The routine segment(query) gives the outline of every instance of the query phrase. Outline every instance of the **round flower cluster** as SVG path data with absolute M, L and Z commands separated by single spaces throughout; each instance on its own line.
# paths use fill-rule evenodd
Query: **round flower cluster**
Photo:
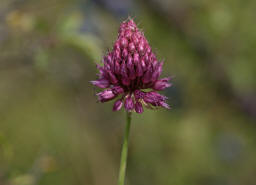
M 166 102 L 167 97 L 163 96 L 156 92 L 171 86 L 168 82 L 171 77 L 159 79 L 162 70 L 163 62 L 158 61 L 143 33 L 138 29 L 135 23 L 131 18 L 121 24 L 118 37 L 114 45 L 113 50 L 106 55 L 103 59 L 103 66 L 97 66 L 99 73 L 99 79 L 91 82 L 94 85 L 105 90 L 97 94 L 99 102 L 105 102 L 120 97 L 120 98 L 115 101 L 113 108 L 114 112 L 120 110 L 124 104 L 125 109 L 129 112 L 134 110 L 138 113 L 143 113 L 143 105 L 149 108 L 160 107 L 169 108 L 169 106 Z M 148 89 L 153 89 L 149 91 Z

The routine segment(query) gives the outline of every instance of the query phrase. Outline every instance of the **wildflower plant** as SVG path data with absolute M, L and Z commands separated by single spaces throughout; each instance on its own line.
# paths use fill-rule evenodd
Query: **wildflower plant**
M 97 93 L 98 99 L 101 103 L 116 99 L 113 106 L 113 111 L 119 111 L 124 106 L 127 113 L 127 121 L 123 145 L 122 147 L 121 160 L 118 185 L 124 185 L 128 145 L 128 141 L 131 119 L 131 113 L 134 112 L 141 114 L 144 110 L 143 106 L 151 109 L 161 107 L 169 109 L 169 105 L 166 103 L 167 97 L 162 95 L 157 92 L 171 86 L 171 83 L 169 83 L 170 77 L 162 78 L 160 80 L 160 74 L 162 73 L 163 61 L 158 61 L 143 33 L 131 18 L 128 18 L 127 20 L 121 23 L 119 30 L 118 37 L 114 44 L 112 51 L 108 52 L 103 58 L 103 66 L 97 65 L 99 71 L 98 80 L 91 81 L 92 84 L 100 88 L 105 89 L 101 92 Z

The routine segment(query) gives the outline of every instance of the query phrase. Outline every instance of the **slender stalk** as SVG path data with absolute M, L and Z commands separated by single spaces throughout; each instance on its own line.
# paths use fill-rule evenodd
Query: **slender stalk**
M 127 162 L 128 146 L 128 142 L 130 129 L 131 121 L 131 112 L 127 112 L 126 123 L 126 125 L 124 139 L 122 147 L 121 156 L 120 167 L 119 174 L 118 185 L 124 185 L 125 179 L 125 175 Z

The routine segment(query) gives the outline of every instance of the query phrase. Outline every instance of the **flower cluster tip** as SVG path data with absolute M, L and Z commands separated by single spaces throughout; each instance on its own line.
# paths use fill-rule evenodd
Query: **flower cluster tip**
M 150 108 L 159 107 L 170 108 L 168 104 L 166 103 L 167 97 L 161 95 L 156 91 L 160 91 L 172 85 L 169 81 L 172 79 L 168 77 L 160 79 L 160 75 L 162 72 L 163 62 L 158 61 L 143 33 L 138 28 L 134 21 L 130 18 L 120 25 L 118 37 L 114 44 L 112 51 L 108 52 L 106 56 L 103 57 L 103 66 L 97 65 L 99 72 L 99 79 L 91 82 L 94 85 L 105 90 L 97 94 L 99 102 L 106 102 L 119 97 L 121 97 L 114 102 L 113 111 L 118 111 L 124 106 L 127 111 L 134 111 L 138 113 L 143 113 L 143 105 Z M 151 89 L 150 91 L 146 91 L 146 89 Z

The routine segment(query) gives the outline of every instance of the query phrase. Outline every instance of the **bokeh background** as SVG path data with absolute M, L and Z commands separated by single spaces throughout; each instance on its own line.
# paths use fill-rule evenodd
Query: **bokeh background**
M 127 174 L 127 185 L 255 185 L 256 163 L 256 30 L 255 18 L 256 0 L 224 0 L 220 1 L 180 0 L 84 0 L 0 0 L 0 185 L 117 185 L 121 145 L 125 122 L 125 111 L 112 112 L 112 103 L 99 104 L 94 94 L 99 91 L 88 82 L 96 78 L 96 63 L 101 63 L 101 58 L 112 45 L 116 38 L 120 22 L 131 16 L 143 30 L 158 58 L 165 60 L 163 76 L 171 75 L 175 76 L 172 87 L 163 92 L 169 99 L 172 110 L 146 110 L 143 115 L 133 114 Z

